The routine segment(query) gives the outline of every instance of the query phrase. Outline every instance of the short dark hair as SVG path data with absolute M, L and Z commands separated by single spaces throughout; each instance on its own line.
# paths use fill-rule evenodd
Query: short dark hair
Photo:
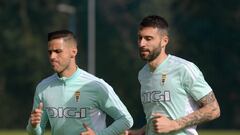
M 63 38 L 65 39 L 63 40 L 67 40 L 72 39 L 76 41 L 76 39 L 73 33 L 74 32 L 68 31 L 70 30 L 62 29 L 64 30 L 59 30 L 48 33 L 48 41 L 50 41 L 54 39 Z
M 144 17 L 142 21 L 140 23 L 140 29 L 144 28 L 145 27 L 151 27 L 158 28 L 160 30 L 165 30 L 168 34 L 168 23 L 163 17 L 156 15 L 150 15 L 145 17 Z

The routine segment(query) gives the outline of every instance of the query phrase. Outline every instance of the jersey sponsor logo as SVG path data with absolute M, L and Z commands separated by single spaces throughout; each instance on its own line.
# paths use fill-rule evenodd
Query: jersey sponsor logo
M 79 102 L 80 96 L 80 91 L 76 91 L 74 95 L 75 95 L 75 101 L 78 102 Z
M 162 91 L 164 92 L 158 91 L 150 91 L 143 93 L 141 98 L 143 103 L 154 102 L 167 101 L 171 101 L 170 95 L 170 91 Z
M 87 108 L 81 108 L 79 109 L 75 107 L 67 107 L 65 108 L 61 107 L 57 108 L 53 107 L 46 107 L 46 109 L 50 118 L 85 118 L 87 115 Z
M 165 85 L 164 84 L 167 78 L 167 74 L 163 73 L 165 74 L 162 74 L 161 79 L 160 85 L 161 83 L 161 85 Z

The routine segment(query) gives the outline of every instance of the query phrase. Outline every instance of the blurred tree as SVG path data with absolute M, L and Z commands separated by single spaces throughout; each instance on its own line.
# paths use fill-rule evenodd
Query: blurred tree
M 205 78 L 211 85 L 219 101 L 223 114 L 223 116 L 215 122 L 209 123 L 201 126 L 211 128 L 215 127 L 222 128 L 237 128 L 233 123 L 235 116 L 233 114 L 233 108 L 239 108 L 239 97 L 232 102 L 230 93 L 240 94 L 238 88 L 240 87 L 239 83 L 240 65 L 239 57 L 240 58 L 239 34 L 240 30 L 240 1 L 235 0 L 221 1 L 212 0 L 206 1 L 193 1 L 185 0 L 183 1 L 176 1 L 172 6 L 173 23 L 179 37 L 178 42 L 181 46 L 177 54 L 193 62 L 199 66 L 205 76 Z
M 105 2 L 97 1 L 97 18 L 96 17 L 97 23 L 97 30 L 96 36 L 97 40 L 96 45 L 97 49 L 96 53 L 97 76 L 101 77 L 105 80 L 111 85 L 122 100 L 129 109 L 136 121 L 139 116 L 139 113 L 137 113 L 142 106 L 134 101 L 139 101 L 138 84 L 136 76 L 137 76 L 137 70 L 139 62 L 135 60 L 138 59 L 137 51 L 137 47 L 135 43 L 136 32 L 135 25 L 137 21 L 134 16 L 133 11 L 137 6 L 138 1 L 134 1 L 122 0 L 117 1 L 105 0 Z
M 170 25 L 170 38 L 169 53 L 182 57 L 193 62 L 199 66 L 208 81 L 213 88 L 219 101 L 225 116 L 214 122 L 201 126 L 204 128 L 232 128 L 237 126 L 238 121 L 233 121 L 239 109 L 240 94 L 238 90 L 240 82 L 240 69 L 239 54 L 240 50 L 239 41 L 239 32 L 240 14 L 239 1 L 235 0 L 224 1 L 208 0 L 210 1 L 170 0 L 163 1 L 155 0 L 146 1 L 142 0 L 105 0 L 103 1 L 96 1 L 96 63 L 96 75 L 102 78 L 112 85 L 118 95 L 126 105 L 133 116 L 135 121 L 135 127 L 141 127 L 144 123 L 144 116 L 140 99 L 139 85 L 137 80 L 138 72 L 144 63 L 138 56 L 137 35 L 139 21 L 146 15 L 157 14 L 166 17 Z M 79 49 L 78 62 L 81 68 L 86 69 L 87 31 L 87 0 L 80 1 L 76 0 L 43 0 L 39 1 L 35 0 L 14 0 L 10 1 L 0 1 L 0 61 L 2 62 L 0 68 L 0 128 L 24 128 L 26 124 L 32 105 L 33 94 L 37 83 L 45 77 L 51 74 L 51 69 L 48 62 L 47 53 L 47 32 L 59 29 L 69 28 L 69 14 L 62 13 L 57 10 L 57 6 L 61 3 L 73 5 L 76 9 L 77 21 L 76 34 L 79 39 Z M 11 118 L 5 117 L 11 114 Z M 228 106 L 235 106 L 231 108 Z
M 1 109 L 0 122 L 1 120 L 0 128 L 13 127 L 25 127 L 27 118 L 28 118 L 32 104 L 33 93 L 34 93 L 37 82 L 51 72 L 49 65 L 48 67 L 47 50 L 46 52 L 47 46 L 46 42 L 47 40 L 47 32 L 53 30 L 60 28 L 66 28 L 68 21 L 58 21 L 61 20 L 66 20 L 67 16 L 59 13 L 56 11 L 57 0 L 48 1 L 48 0 L 39 1 L 35 0 L 21 0 L 15 1 L 1 1 L 0 8 L 1 23 L 0 28 L 1 29 L 0 38 L 1 43 L 0 50 L 1 55 L 0 60 L 2 63 L 0 67 L 0 98 L 1 106 L 4 105 Z M 11 112 L 11 118 L 5 117 Z

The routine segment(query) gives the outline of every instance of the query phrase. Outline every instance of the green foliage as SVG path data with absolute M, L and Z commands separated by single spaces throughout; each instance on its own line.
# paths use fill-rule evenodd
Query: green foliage
M 239 112 L 240 105 L 239 87 L 239 75 L 238 71 L 240 67 L 239 61 L 240 53 L 239 39 L 238 37 L 240 28 L 238 24 L 240 23 L 239 14 L 238 14 L 240 1 L 231 0 L 227 1 L 218 1 L 212 0 L 195 2 L 197 1 L 176 1 L 172 6 L 173 23 L 178 36 L 178 45 L 180 46 L 177 54 L 182 57 L 194 62 L 202 71 L 207 81 L 213 89 L 218 100 L 223 113 L 226 117 L 220 117 L 214 124 L 212 123 L 204 124 L 204 127 L 214 127 L 237 128 L 239 127 L 239 120 L 235 119 Z
M 203 125 L 202 128 L 239 128 L 238 121 L 234 118 L 239 114 L 240 92 L 239 94 L 240 75 L 239 71 L 240 67 L 239 60 L 240 49 L 239 44 L 239 30 L 240 26 L 239 13 L 239 1 L 235 0 L 221 1 L 211 0 L 207 1 L 171 0 L 150 0 L 146 1 L 142 0 L 121 0 L 117 1 L 107 0 L 103 1 L 96 1 L 96 75 L 105 80 L 111 85 L 122 100 L 126 105 L 133 116 L 135 121 L 135 127 L 141 127 L 144 123 L 144 116 L 141 105 L 140 97 L 139 84 L 137 79 L 138 71 L 144 64 L 138 57 L 137 37 L 138 23 L 145 15 L 156 14 L 166 17 L 170 25 L 171 29 L 169 53 L 188 59 L 198 65 L 215 92 L 225 116 L 216 121 Z M 46 51 L 47 47 L 47 33 L 52 30 L 68 28 L 69 24 L 70 15 L 57 10 L 58 3 L 66 3 L 72 5 L 76 8 L 76 34 L 79 39 L 79 48 L 78 63 L 81 68 L 86 69 L 87 47 L 87 0 L 83 1 L 53 0 L 12 0 L 12 1 L 0 1 L 0 57 L 1 64 L 0 69 L 0 128 L 25 128 L 32 104 L 32 99 L 36 84 L 43 78 L 51 74 Z M 11 114 L 11 117 L 5 117 Z
M 7 1 L 1 2 L 1 23 L 0 27 L 1 31 L 0 36 L 0 59 L 1 63 L 0 70 L 0 95 L 1 111 L 0 120 L 2 123 L 0 127 L 1 128 L 24 127 L 29 116 L 31 108 L 32 102 L 33 94 L 35 90 L 35 86 L 40 79 L 46 76 L 46 74 L 50 72 L 50 68 L 45 68 L 50 66 L 48 66 L 48 62 L 46 50 L 47 46 L 47 34 L 50 27 L 51 29 L 64 26 L 64 21 L 60 21 L 53 20 L 57 18 L 60 20 L 65 19 L 64 17 L 57 14 L 55 6 L 57 2 L 51 1 L 53 2 L 42 1 L 40 2 L 35 0 L 31 1 L 23 0 L 18 1 Z M 11 113 L 11 117 L 5 117 L 10 113 Z

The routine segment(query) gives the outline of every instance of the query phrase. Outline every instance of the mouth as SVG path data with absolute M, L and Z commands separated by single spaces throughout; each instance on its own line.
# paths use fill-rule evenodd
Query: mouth
M 140 53 L 141 55 L 145 55 L 149 54 L 149 50 L 147 49 L 140 49 Z
M 51 61 L 52 68 L 53 67 L 55 67 L 59 64 L 55 61 Z

